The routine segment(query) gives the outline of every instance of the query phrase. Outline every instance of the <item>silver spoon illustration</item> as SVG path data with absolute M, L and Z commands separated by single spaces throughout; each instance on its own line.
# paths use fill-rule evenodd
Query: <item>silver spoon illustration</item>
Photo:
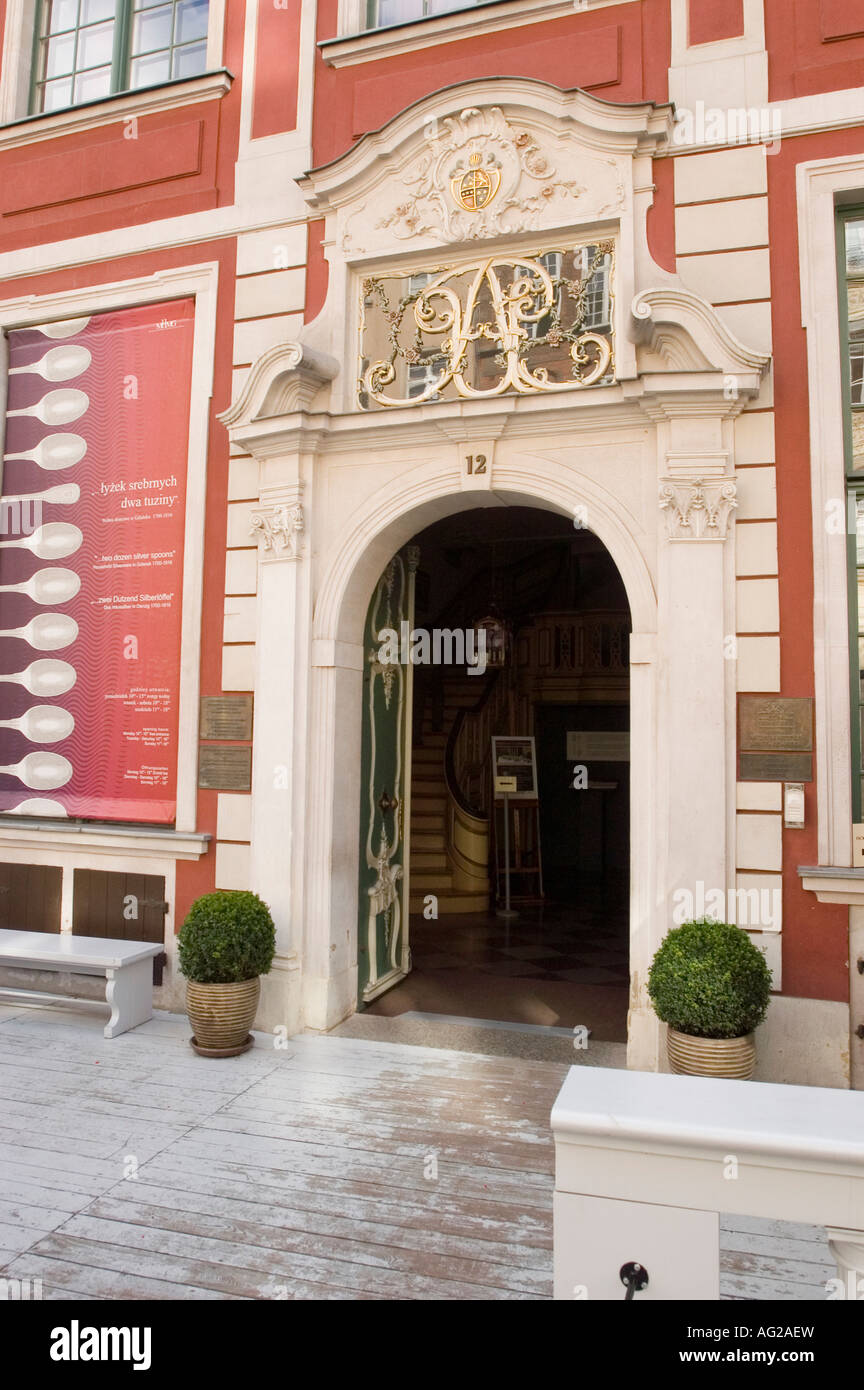
M 60 696 L 68 692 L 74 685 L 77 679 L 75 668 L 65 661 L 54 659 L 37 659 L 22 671 L 15 673 L 0 674 L 0 682 L 16 683 L 22 685 L 32 694 L 47 698 Z
M 6 494 L 0 499 L 0 503 L 13 503 L 28 502 L 32 503 L 73 504 L 80 500 L 80 486 L 76 483 L 69 483 L 54 486 L 35 493 L 19 494 Z
M 23 715 L 16 719 L 0 721 L 0 728 L 7 728 L 19 731 L 31 742 L 40 743 L 53 743 L 69 737 L 74 730 L 75 722 L 73 715 L 62 707 L 53 705 L 36 705 L 27 710 Z
M 84 392 L 74 388 L 66 388 L 49 392 L 38 402 L 30 407 L 7 411 L 7 417 L 35 417 L 45 424 L 53 427 L 63 425 L 77 420 L 89 407 L 89 396 Z
M 20 548 L 30 550 L 37 558 L 45 560 L 56 560 L 65 558 L 77 551 L 83 542 L 83 534 L 77 526 L 64 522 L 51 522 L 39 527 L 29 536 L 14 540 L 0 541 L 0 549 Z
M 0 585 L 0 593 L 23 593 L 40 605 L 53 605 L 68 601 L 77 595 L 81 586 L 81 578 L 73 571 L 59 567 L 39 570 L 27 580 L 20 583 L 8 585 Z
M 2 813 L 7 815 L 16 814 L 34 816 L 59 817 L 68 817 L 68 812 L 62 804 L 50 798 L 37 798 L 28 799 L 13 807 L 8 808 Z
M 58 753 L 38 752 L 29 753 L 17 763 L 0 766 L 0 773 L 15 776 L 27 787 L 40 790 L 52 790 L 63 786 L 71 779 L 74 770 L 70 761 Z
M 71 616 L 61 613 L 35 615 L 26 625 L 0 632 L 0 637 L 11 637 L 20 638 L 35 650 L 44 651 L 58 650 L 66 647 L 76 640 L 79 631 L 77 622 Z
M 23 366 L 10 368 L 8 374 L 38 374 L 45 380 L 51 382 L 63 382 L 74 378 L 84 373 L 90 366 L 92 359 L 90 351 L 83 346 L 71 344 L 52 348 L 39 360 Z
M 36 331 L 51 339 L 63 339 L 74 336 L 83 330 L 90 323 L 90 316 L 84 316 L 36 326 Z
M 66 693 L 73 687 L 77 679 L 77 674 L 74 668 L 67 662 L 55 659 L 38 659 L 20 672 L 0 674 L 0 682 L 15 683 L 21 685 L 32 694 L 45 698 L 57 697 Z
M 8 454 L 4 456 L 5 461 L 32 461 L 46 471 L 58 471 L 74 465 L 83 458 L 87 450 L 87 443 L 82 437 L 69 433 L 59 433 L 45 438 L 31 450 L 16 454 Z

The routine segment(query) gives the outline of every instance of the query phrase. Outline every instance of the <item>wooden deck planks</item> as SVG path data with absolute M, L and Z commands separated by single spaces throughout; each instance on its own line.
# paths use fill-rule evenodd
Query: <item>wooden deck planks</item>
M 43 1279 L 43 1296 L 52 1299 L 287 1299 L 538 1300 L 551 1296 L 551 1209 L 553 1157 L 548 1113 L 567 1070 L 563 1065 L 333 1037 L 301 1036 L 282 1049 L 263 1041 L 242 1058 L 215 1062 L 196 1057 L 188 1047 L 184 1023 L 165 1017 L 108 1043 L 87 1015 L 31 1008 L 0 1015 L 0 1267 L 13 1276 Z M 824 1282 L 833 1272 L 823 1234 L 811 1228 L 723 1217 L 721 1287 L 724 1298 L 824 1298 Z M 131 1155 L 137 1161 L 137 1178 L 124 1171 Z

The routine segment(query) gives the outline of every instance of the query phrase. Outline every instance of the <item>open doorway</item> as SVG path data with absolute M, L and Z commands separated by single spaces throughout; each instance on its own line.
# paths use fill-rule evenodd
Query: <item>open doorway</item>
M 382 575 L 367 619 L 367 648 L 387 629 L 402 637 L 398 670 L 370 663 L 364 683 L 364 749 L 359 944 L 360 1006 L 371 1014 L 480 1020 L 532 1028 L 589 1028 L 594 1041 L 625 1042 L 629 978 L 629 610 L 622 580 L 605 546 L 594 534 L 543 508 L 491 506 L 445 518 L 416 535 Z M 503 919 L 503 809 L 493 787 L 492 737 L 533 740 L 537 792 L 508 821 L 513 919 Z

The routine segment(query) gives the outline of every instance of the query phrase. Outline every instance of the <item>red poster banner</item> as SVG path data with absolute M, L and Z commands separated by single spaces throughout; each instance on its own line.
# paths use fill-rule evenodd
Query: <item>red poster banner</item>
M 185 501 L 194 303 L 188 299 L 11 331 L 9 337 L 10 368 L 0 507 L 0 812 L 163 824 L 175 819 Z

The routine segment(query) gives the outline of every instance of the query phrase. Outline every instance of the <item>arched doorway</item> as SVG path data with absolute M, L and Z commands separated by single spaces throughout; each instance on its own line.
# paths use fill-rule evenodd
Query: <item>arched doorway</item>
M 488 1021 L 572 1041 L 572 1029 L 584 1027 L 595 1041 L 626 1042 L 629 977 L 629 607 L 624 585 L 604 543 L 576 519 L 535 507 L 495 505 L 472 509 L 434 522 L 391 558 L 374 589 L 364 631 L 358 904 L 358 1006 L 370 1013 L 414 1021 Z M 494 773 L 509 769 L 519 790 L 504 802 Z
M 559 514 L 573 530 L 574 518 L 589 519 L 588 529 L 608 550 L 626 593 L 634 633 L 630 667 L 631 738 L 629 943 L 630 947 L 630 1002 L 628 1014 L 628 1056 L 635 1065 L 656 1065 L 657 1029 L 644 995 L 644 977 L 661 933 L 655 885 L 659 861 L 655 841 L 654 638 L 657 604 L 649 569 L 626 507 L 596 484 L 535 457 L 496 468 L 496 490 L 454 492 L 452 474 L 429 466 L 399 487 L 384 488 L 357 511 L 321 563 L 313 634 L 308 757 L 317 772 L 305 822 L 307 851 L 304 936 L 307 969 L 306 1018 L 312 1027 L 331 1027 L 354 1011 L 357 1003 L 358 871 L 364 631 L 370 600 L 387 564 L 417 533 L 444 518 L 483 507 L 510 508 L 526 506 Z

